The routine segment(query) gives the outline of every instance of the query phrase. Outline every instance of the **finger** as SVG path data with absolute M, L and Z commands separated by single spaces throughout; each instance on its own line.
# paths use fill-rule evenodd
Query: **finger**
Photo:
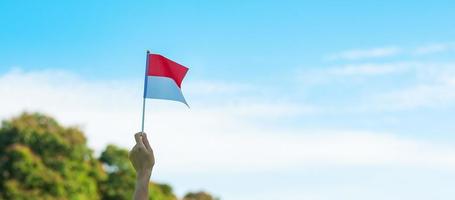
M 145 146 L 148 150 L 152 150 L 152 149 L 147 138 L 147 135 L 144 133 L 143 132 L 142 139 Z
M 137 145 L 144 146 L 144 144 L 141 137 L 142 137 L 142 132 L 139 132 L 135 134 L 135 137 L 134 135 Z

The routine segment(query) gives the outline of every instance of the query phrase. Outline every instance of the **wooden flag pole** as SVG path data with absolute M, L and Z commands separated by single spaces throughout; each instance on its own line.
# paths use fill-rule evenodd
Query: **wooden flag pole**
M 144 82 L 144 90 L 143 97 L 142 114 L 142 120 L 141 131 L 142 133 L 144 132 L 144 128 L 145 112 L 145 107 L 147 86 L 147 79 L 148 63 L 150 62 L 148 62 L 150 51 L 147 50 L 146 57 L 146 61 L 145 72 L 144 77 L 145 75 Z

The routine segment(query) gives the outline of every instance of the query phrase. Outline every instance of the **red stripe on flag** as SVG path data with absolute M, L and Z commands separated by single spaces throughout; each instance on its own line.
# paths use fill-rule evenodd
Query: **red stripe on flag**
M 174 80 L 177 84 L 179 88 L 181 87 L 181 83 L 186 74 L 188 70 L 188 68 L 173 61 L 161 55 L 157 54 L 149 54 L 147 76 L 157 76 L 168 77 Z

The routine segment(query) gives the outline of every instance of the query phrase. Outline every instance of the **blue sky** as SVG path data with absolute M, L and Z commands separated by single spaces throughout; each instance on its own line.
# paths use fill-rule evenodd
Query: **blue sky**
M 5 119 L 25 110 L 44 112 L 56 117 L 66 125 L 78 125 L 87 133 L 90 145 L 98 152 L 109 142 L 129 148 L 133 143 L 132 134 L 139 128 L 141 95 L 146 49 L 162 54 L 191 68 L 182 88 L 192 109 L 170 102 L 150 101 L 146 131 L 153 133 L 158 162 L 154 179 L 172 184 L 180 195 L 189 190 L 205 189 L 225 199 L 350 199 L 453 199 L 455 194 L 450 186 L 455 185 L 455 126 L 452 121 L 455 110 L 455 24 L 454 1 L 353 1 L 333 2 L 311 1 L 136 1 L 126 3 L 122 1 L 1 1 L 0 7 L 0 118 Z
M 413 1 L 402 1 L 398 3 L 390 1 L 373 2 L 357 1 L 348 1 L 336 3 L 320 3 L 301 1 L 285 1 L 281 2 L 265 1 L 233 1 L 225 2 L 199 1 L 137 1 L 125 4 L 120 1 L 103 2 L 79 1 L 60 2 L 8 1 L 2 3 L 1 23 L 2 65 L 31 65 L 35 68 L 69 68 L 91 78 L 112 77 L 134 77 L 141 72 L 144 50 L 148 49 L 165 54 L 193 67 L 193 76 L 232 80 L 232 76 L 250 81 L 254 74 L 259 73 L 264 76 L 286 69 L 290 70 L 300 67 L 321 67 L 321 55 L 353 48 L 367 48 L 388 45 L 397 45 L 413 46 L 431 42 L 444 42 L 450 40 L 455 32 L 451 19 L 453 15 L 450 1 L 424 1 L 417 3 Z

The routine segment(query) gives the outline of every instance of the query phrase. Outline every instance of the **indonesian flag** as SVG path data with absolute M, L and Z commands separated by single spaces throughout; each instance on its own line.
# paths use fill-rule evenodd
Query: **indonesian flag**
M 181 88 L 181 84 L 188 70 L 188 68 L 177 63 L 161 55 L 157 54 L 148 54 L 147 60 L 146 73 L 144 87 L 144 98 L 161 99 L 178 101 L 188 105 L 182 93 Z

